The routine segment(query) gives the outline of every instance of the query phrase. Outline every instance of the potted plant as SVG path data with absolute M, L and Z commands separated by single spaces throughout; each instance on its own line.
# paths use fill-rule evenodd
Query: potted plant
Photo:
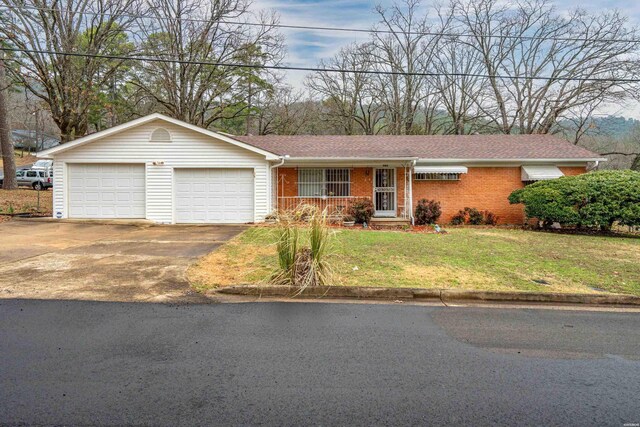
M 345 215 L 344 217 L 343 215 L 343 224 L 344 226 L 351 227 L 355 225 L 355 219 L 353 216 L 349 215 Z
M 265 216 L 265 223 L 273 224 L 276 223 L 277 219 L 277 217 L 276 215 L 272 213 Z

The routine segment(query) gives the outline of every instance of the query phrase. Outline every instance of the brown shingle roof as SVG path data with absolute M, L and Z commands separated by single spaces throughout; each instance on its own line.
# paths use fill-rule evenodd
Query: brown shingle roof
M 602 156 L 551 135 L 455 135 L 381 136 L 310 135 L 292 136 L 267 135 L 269 136 L 232 136 L 237 140 L 278 155 L 288 155 L 293 158 L 378 158 L 383 159 L 390 158 L 459 159 L 475 160 L 484 159 L 498 160 L 503 159 L 594 159 Z

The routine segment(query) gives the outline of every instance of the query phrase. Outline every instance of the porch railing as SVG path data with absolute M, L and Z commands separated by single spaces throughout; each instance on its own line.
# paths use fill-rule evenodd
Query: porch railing
M 327 210 L 328 215 L 334 217 L 340 217 L 348 213 L 349 208 L 354 201 L 362 199 L 372 199 L 369 197 L 358 197 L 354 196 L 346 197 L 332 197 L 328 196 L 324 197 L 320 196 L 321 197 L 277 197 L 277 209 L 279 212 L 296 210 L 295 209 L 302 205 L 313 205 L 317 207 L 321 210 Z

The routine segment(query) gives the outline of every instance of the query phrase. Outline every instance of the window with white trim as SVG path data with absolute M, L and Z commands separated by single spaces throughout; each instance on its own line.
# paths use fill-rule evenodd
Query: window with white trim
M 446 181 L 455 181 L 460 180 L 460 173 L 414 173 L 414 180 L 419 181 L 445 180 Z
M 320 197 L 324 196 L 333 197 L 346 197 L 350 196 L 350 169 L 344 168 L 298 168 L 298 197 Z

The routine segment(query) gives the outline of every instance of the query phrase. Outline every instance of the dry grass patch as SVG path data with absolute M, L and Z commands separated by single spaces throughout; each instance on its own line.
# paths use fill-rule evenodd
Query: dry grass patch
M 14 155 L 16 166 L 23 166 L 32 164 L 36 162 L 37 158 L 34 156 L 26 153 L 22 154 L 21 153 L 20 151 L 14 151 Z M 3 166 L 3 161 L 0 157 L 0 168 L 4 167 Z
M 456 228 L 443 235 L 339 229 L 335 231 L 334 255 L 331 260 L 336 278 L 334 285 L 465 289 L 581 293 L 610 292 L 640 295 L 640 239 L 600 236 L 568 235 L 519 230 Z M 199 263 L 202 274 L 195 279 L 201 289 L 234 284 L 261 283 L 266 281 L 277 265 L 273 228 L 255 227 L 246 231 Z
M 242 237 L 237 237 L 226 243 L 222 248 L 207 255 L 191 266 L 187 271 L 188 280 L 196 290 L 200 291 L 206 289 L 240 284 L 253 283 L 260 281 L 264 276 L 266 266 L 265 259 L 275 258 L 275 247 L 271 245 L 266 246 L 250 244 L 242 244 Z
M 11 214 L 24 213 L 52 215 L 52 191 L 48 190 L 39 192 L 31 189 L 6 190 L 0 189 L 0 214 Z M 40 197 L 39 208 L 38 207 L 38 192 Z

